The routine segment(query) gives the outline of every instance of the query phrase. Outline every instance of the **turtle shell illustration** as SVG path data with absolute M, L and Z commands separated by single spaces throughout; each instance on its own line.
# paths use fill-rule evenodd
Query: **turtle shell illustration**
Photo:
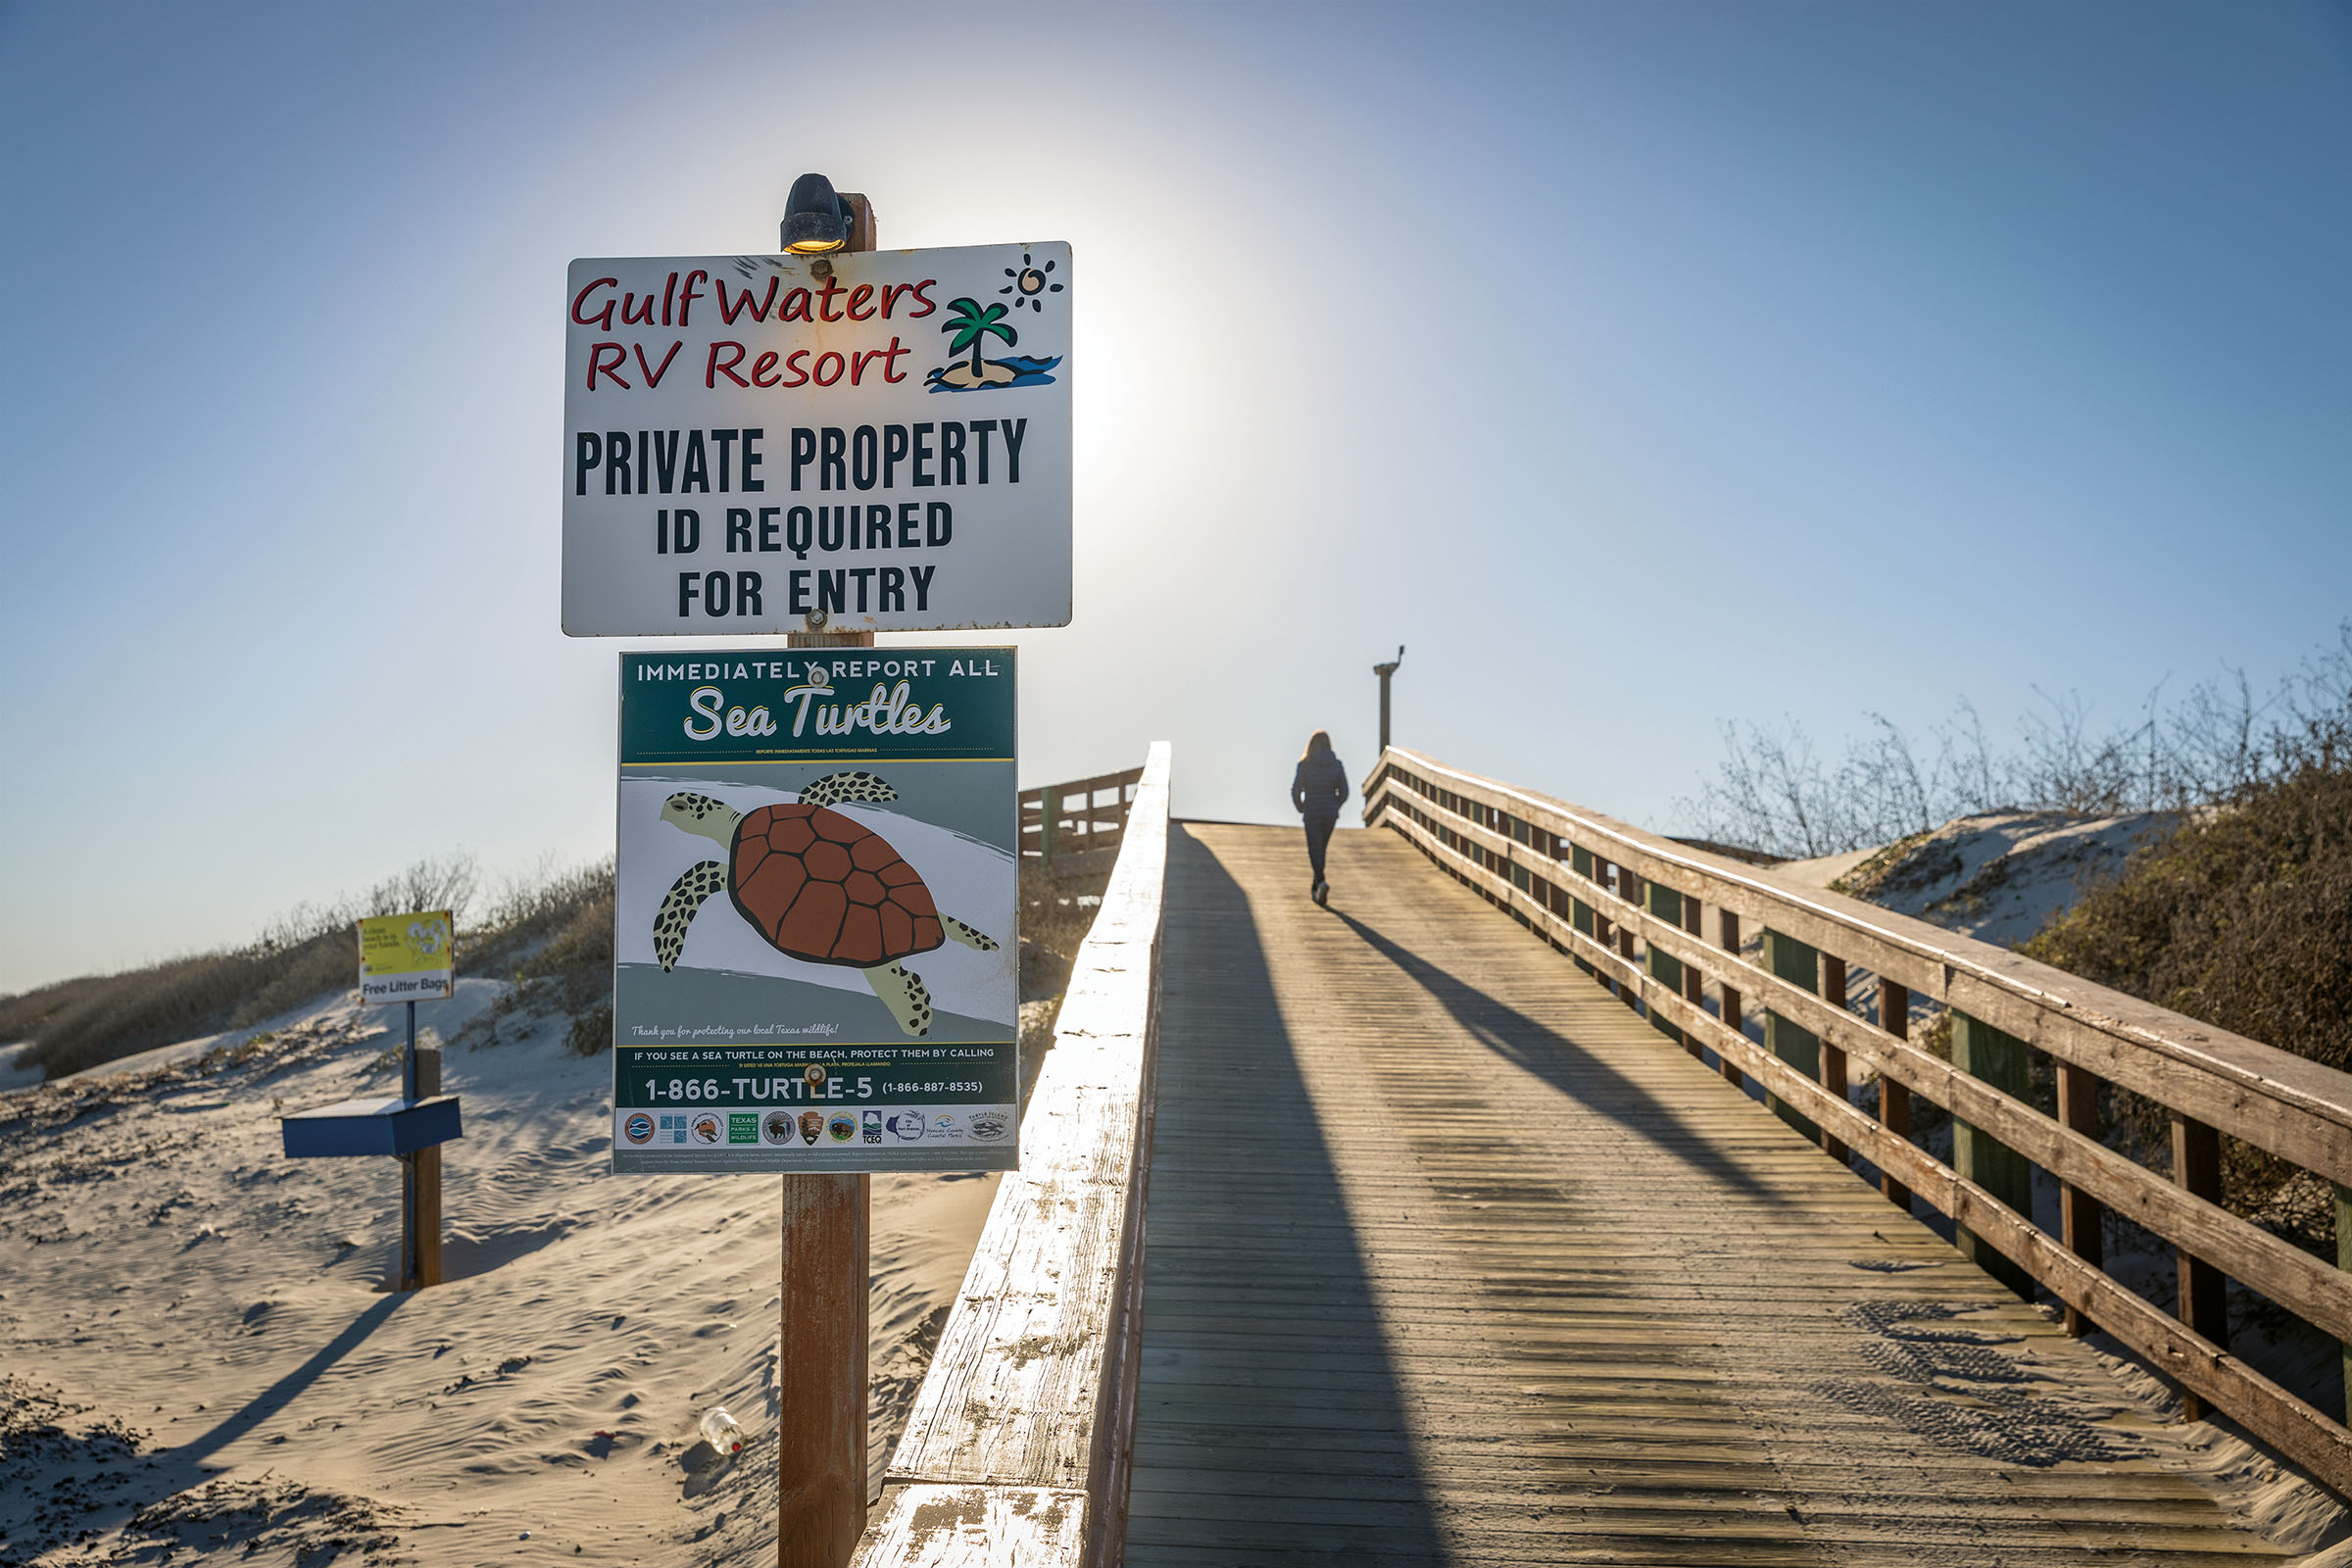
M 707 900 L 724 888 L 738 912 L 777 951 L 800 960 L 858 968 L 906 1035 L 927 1035 L 933 1009 L 926 986 L 902 960 L 954 940 L 978 951 L 996 951 L 1000 944 L 964 922 L 940 912 L 920 875 L 885 838 L 829 807 L 840 801 L 886 802 L 898 799 L 895 790 L 872 773 L 855 771 L 826 775 L 801 791 L 797 802 L 741 812 L 709 796 L 684 791 L 667 797 L 661 819 L 724 846 L 728 859 L 702 861 L 681 874 L 664 898 L 655 920 L 655 952 L 664 973 L 674 969 L 689 925 Z

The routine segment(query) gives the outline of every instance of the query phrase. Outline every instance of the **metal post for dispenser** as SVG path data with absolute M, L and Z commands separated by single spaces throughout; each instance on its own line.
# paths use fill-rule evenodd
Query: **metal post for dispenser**
M 1404 646 L 1399 644 L 1396 660 L 1374 665 L 1373 670 L 1380 682 L 1379 738 L 1380 751 L 1385 754 L 1391 744 L 1391 678 L 1398 667 L 1405 651 Z
M 418 1279 L 417 1175 L 415 1152 L 401 1154 L 403 1197 L 402 1206 L 403 1226 L 399 1290 L 416 1289 Z M 403 1060 L 403 1099 L 413 1102 L 417 1099 L 416 1002 L 406 1003 L 406 1044 Z

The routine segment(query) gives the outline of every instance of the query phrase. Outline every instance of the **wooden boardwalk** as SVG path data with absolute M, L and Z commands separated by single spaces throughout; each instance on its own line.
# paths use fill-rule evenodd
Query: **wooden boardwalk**
M 1133 1568 L 1290 1561 L 1805 1565 L 2182 1564 L 2276 1559 L 2199 1486 L 2181 1432 L 2144 1415 L 2093 1354 L 1628 1011 L 1570 963 L 1384 831 L 1342 833 L 1333 847 L 1331 910 L 1312 906 L 1296 830 L 1199 825 L 1170 832 L 1164 1004 L 1150 1197 L 1144 1351 L 1127 1552 Z

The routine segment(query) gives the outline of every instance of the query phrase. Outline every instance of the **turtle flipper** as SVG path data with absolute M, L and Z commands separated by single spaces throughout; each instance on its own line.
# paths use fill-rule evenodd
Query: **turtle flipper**
M 939 917 L 946 936 L 965 946 L 981 952 L 993 952 L 998 950 L 1000 945 L 996 940 L 957 919 L 943 914 Z
M 681 875 L 663 899 L 655 921 L 654 936 L 657 956 L 664 973 L 672 970 L 681 953 L 685 931 L 704 902 L 726 886 L 728 874 L 725 864 L 715 860 L 699 862 Z
M 905 967 L 903 963 L 895 961 L 867 968 L 862 971 L 872 989 L 906 1034 L 917 1037 L 927 1035 L 933 1009 L 928 992 L 919 976 Z
M 814 781 L 799 792 L 799 801 L 804 805 L 826 807 L 843 801 L 885 802 L 898 800 L 897 792 L 878 776 L 861 770 L 854 770 L 827 775 Z

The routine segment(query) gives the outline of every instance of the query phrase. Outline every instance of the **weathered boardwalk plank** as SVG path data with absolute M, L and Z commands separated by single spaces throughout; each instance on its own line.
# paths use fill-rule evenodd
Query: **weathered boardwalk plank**
M 1200 825 L 1170 833 L 1164 1002 L 1149 1222 L 1144 1358 L 1126 1554 L 1135 1567 L 1345 1558 L 1375 1563 L 1877 1564 L 2242 1563 L 2279 1556 L 2202 1491 L 2180 1436 L 2135 1407 L 2090 1352 L 1669 1043 L 1560 957 L 1384 832 L 1342 834 L 1333 849 L 1333 909 L 1311 906 L 1296 831 Z

